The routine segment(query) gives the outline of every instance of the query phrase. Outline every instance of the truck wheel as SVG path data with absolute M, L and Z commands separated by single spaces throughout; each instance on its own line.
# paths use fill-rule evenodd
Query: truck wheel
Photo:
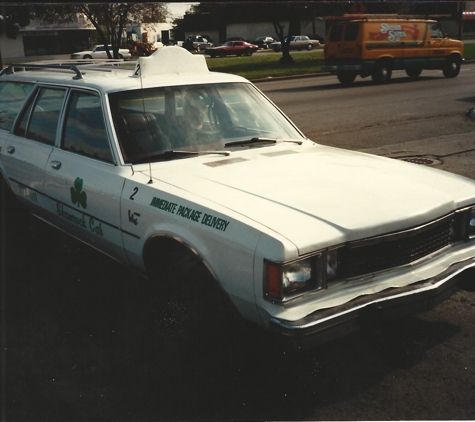
M 461 62 L 459 58 L 453 57 L 449 57 L 442 70 L 445 77 L 449 78 L 453 78 L 457 76 L 459 74 L 460 70 Z
M 347 86 L 347 85 L 351 85 L 354 81 L 357 75 L 357 73 L 356 72 L 346 71 L 344 72 L 337 73 L 337 77 L 340 83 Z
M 381 63 L 377 63 L 372 73 L 372 78 L 373 82 L 381 84 L 389 82 L 391 78 L 392 74 L 392 70 L 390 64 L 387 62 L 379 62 Z
M 414 80 L 418 78 L 420 75 L 422 71 L 422 69 L 418 68 L 408 68 L 410 69 L 406 69 L 406 73 L 410 78 Z

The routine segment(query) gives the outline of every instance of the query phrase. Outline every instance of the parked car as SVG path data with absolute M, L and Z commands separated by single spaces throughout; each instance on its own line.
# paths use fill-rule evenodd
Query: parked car
M 274 38 L 267 36 L 262 36 L 264 37 L 259 37 L 255 39 L 252 43 L 256 45 L 261 49 L 269 49 L 271 44 L 275 42 L 276 41 Z
M 78 52 L 71 54 L 70 59 L 104 59 L 108 58 L 107 53 L 106 47 L 103 45 L 95 45 L 89 50 Z M 131 54 L 129 50 L 121 48 L 119 51 L 119 59 L 131 59 Z M 108 46 L 111 56 L 113 56 L 112 46 Z
M 36 216 L 156 282 L 157 296 L 150 299 L 150 321 L 166 314 L 167 329 L 182 332 L 176 324 L 192 321 L 194 333 L 199 333 L 214 324 L 230 324 L 225 316 L 236 313 L 251 322 L 306 347 L 326 335 L 356 328 L 359 322 L 378 321 L 429 309 L 449 295 L 462 272 L 475 267 L 475 180 L 411 163 L 317 144 L 305 136 L 253 83 L 233 74 L 210 72 L 203 55 L 194 55 L 179 47 L 166 47 L 147 57 L 139 57 L 135 66 L 90 64 L 44 63 L 12 65 L 0 71 L 0 179 L 2 206 L 16 200 Z M 133 288 L 142 288 L 135 279 Z
M 195 50 L 199 52 L 203 50 L 207 50 L 209 48 L 213 47 L 213 43 L 208 39 L 200 35 L 189 35 L 185 40 L 183 44 L 183 47 L 189 51 Z
M 290 41 L 289 48 L 292 50 L 296 50 L 300 51 L 304 49 L 311 50 L 315 47 L 317 47 L 321 44 L 316 40 L 312 40 L 307 36 L 299 35 L 301 36 L 291 36 Z M 271 44 L 271 48 L 276 52 L 282 51 L 281 42 L 275 42 Z M 287 40 L 287 36 L 285 39 Z
M 243 55 L 250 56 L 258 50 L 258 46 L 247 42 L 241 41 L 229 41 L 220 46 L 211 48 L 206 51 L 206 55 L 207 54 L 214 58 L 218 56 L 223 57 L 230 55 L 235 55 L 239 56 Z

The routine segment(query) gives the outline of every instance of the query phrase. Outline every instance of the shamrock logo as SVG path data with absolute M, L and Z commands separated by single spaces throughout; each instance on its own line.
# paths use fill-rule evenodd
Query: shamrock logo
M 74 182 L 74 187 L 70 187 L 71 199 L 73 203 L 73 204 L 77 204 L 78 207 L 82 206 L 85 210 L 87 207 L 87 196 L 86 192 L 82 191 L 83 184 L 83 180 L 81 178 L 77 177 Z

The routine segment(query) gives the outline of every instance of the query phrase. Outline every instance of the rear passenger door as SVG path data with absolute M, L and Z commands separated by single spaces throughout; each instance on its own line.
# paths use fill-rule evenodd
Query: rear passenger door
M 7 139 L 2 150 L 2 162 L 14 192 L 29 204 L 33 212 L 42 216 L 47 205 L 47 199 L 45 195 L 44 176 L 45 167 L 53 149 L 55 142 L 59 124 L 59 119 L 67 89 L 52 87 L 40 86 L 31 97 Z
M 131 176 L 131 167 L 116 165 L 110 141 L 111 137 L 107 126 L 99 94 L 95 92 L 72 89 L 67 96 L 64 117 L 64 123 L 60 136 L 59 147 L 54 148 L 47 162 L 45 173 L 45 190 L 50 200 L 49 211 L 56 225 L 74 236 L 123 262 L 124 256 L 120 223 L 120 200 L 125 178 Z

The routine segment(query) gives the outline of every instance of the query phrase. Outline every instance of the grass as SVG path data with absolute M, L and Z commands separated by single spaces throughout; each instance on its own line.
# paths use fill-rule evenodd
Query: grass
M 282 56 L 281 54 L 269 54 L 265 52 L 254 53 L 250 58 L 246 56 L 238 57 L 231 56 L 224 58 L 207 58 L 208 67 L 212 71 L 237 74 L 248 79 L 256 79 L 283 76 L 303 74 L 315 73 L 320 71 L 323 60 L 323 49 L 305 53 L 292 54 L 295 64 L 281 64 L 279 61 Z
M 469 44 L 465 44 L 464 52 L 464 56 L 465 60 L 471 60 L 475 59 L 475 43 L 467 43 Z

